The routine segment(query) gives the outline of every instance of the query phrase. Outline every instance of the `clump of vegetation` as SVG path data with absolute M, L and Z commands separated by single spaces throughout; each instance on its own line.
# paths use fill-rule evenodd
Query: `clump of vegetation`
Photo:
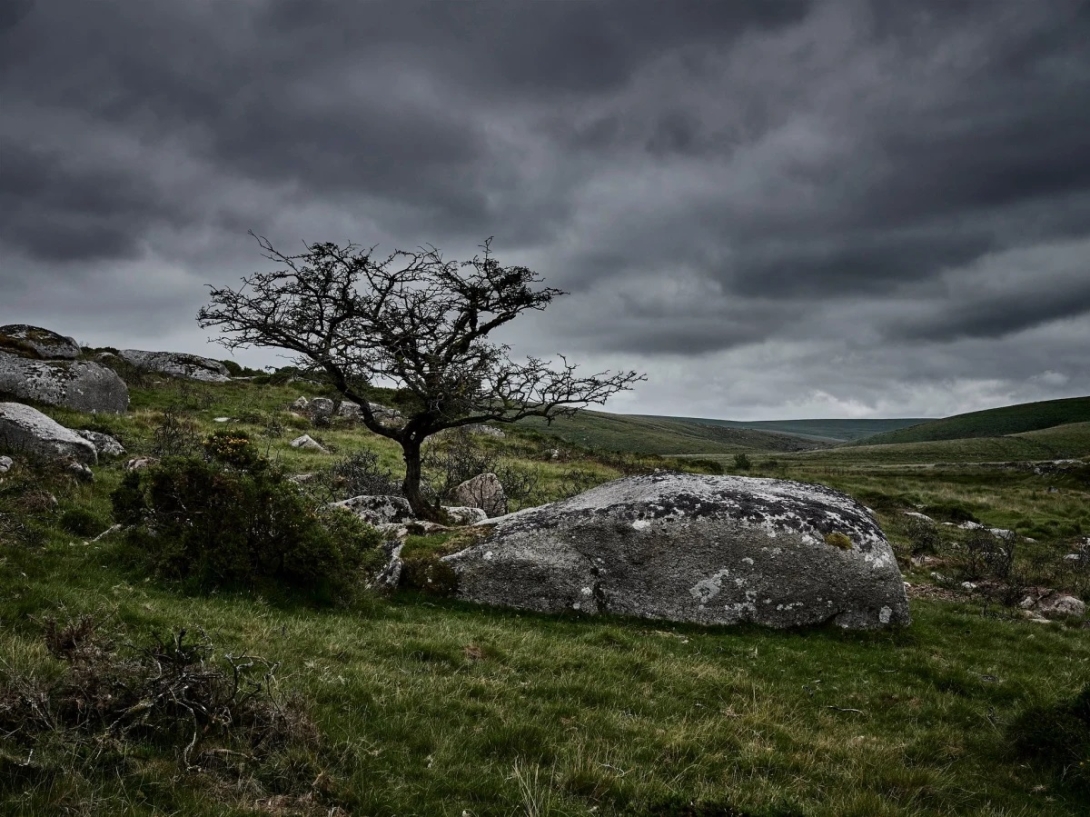
M 87 537 L 101 533 L 108 525 L 95 513 L 85 508 L 73 508 L 64 512 L 61 516 L 59 522 L 60 527 L 66 531 L 75 535 Z
M 1074 698 L 1048 706 L 1038 706 L 1027 709 L 1009 725 L 1007 732 L 1009 740 L 1018 758 L 1052 769 L 1064 784 L 1080 792 L 1090 793 L 1090 683 Z
M 734 456 L 733 464 L 735 469 L 738 470 L 749 471 L 752 467 L 752 463 L 747 454 L 743 452 L 744 453 L 739 453 Z
M 118 633 L 104 634 L 94 616 L 83 615 L 63 625 L 50 618 L 43 622 L 43 637 L 50 654 L 62 664 L 58 672 L 29 674 L 0 669 L 0 775 L 6 780 L 2 788 L 28 791 L 61 777 L 90 782 L 122 773 L 139 774 L 144 764 L 161 765 L 161 759 L 172 759 L 183 773 L 202 773 L 234 784 L 252 794 L 298 791 L 300 775 L 286 776 L 284 770 L 305 758 L 311 767 L 304 772 L 308 782 L 323 773 L 317 762 L 321 741 L 318 730 L 298 698 L 282 698 L 275 693 L 275 676 L 279 665 L 259 656 L 226 654 L 216 657 L 210 639 L 181 629 L 139 645 L 119 644 Z
M 715 475 L 721 475 L 725 472 L 721 462 L 707 458 L 695 458 L 688 461 L 688 464 L 690 468 L 698 472 Z
M 157 576 L 184 580 L 203 590 L 224 586 L 253 587 L 271 583 L 302 590 L 327 600 L 348 597 L 367 571 L 380 566 L 380 535 L 353 515 L 337 509 L 314 509 L 297 487 L 257 451 L 247 436 L 240 432 L 218 432 L 204 441 L 204 457 L 170 457 L 154 468 L 127 473 L 112 496 L 115 520 L 130 527 L 127 544 Z
M 826 544 L 845 550 L 850 550 L 852 547 L 852 541 L 850 537 L 843 533 L 838 531 L 828 533 L 823 537 Z
M 937 553 L 942 543 L 942 538 L 938 528 L 933 521 L 916 517 L 909 517 L 905 525 L 906 534 L 912 546 L 912 555 L 917 556 L 923 554 L 933 554 Z

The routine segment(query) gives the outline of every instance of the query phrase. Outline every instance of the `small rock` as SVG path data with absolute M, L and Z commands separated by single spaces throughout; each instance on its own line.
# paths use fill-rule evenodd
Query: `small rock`
M 961 587 L 965 590 L 969 592 L 973 591 L 977 588 L 977 584 L 969 581 L 961 582 Z
M 1075 616 L 1082 617 L 1086 612 L 1086 604 L 1079 599 L 1069 595 L 1056 595 L 1040 601 L 1037 606 L 1038 611 L 1045 616 L 1054 616 L 1058 617 Z
M 231 418 L 227 417 L 218 417 L 213 419 L 213 422 L 220 423 L 224 423 L 231 422 Z
M 904 511 L 903 515 L 929 522 L 935 521 L 927 515 L 920 512 L 912 511 Z
M 126 454 L 125 450 L 119 441 L 113 437 L 104 433 L 88 430 L 78 430 L 77 434 L 94 445 L 99 456 L 114 457 L 118 457 Z
M 8 472 L 13 466 L 14 462 L 11 457 L 5 456 L 0 456 L 0 474 Z
M 459 506 L 482 508 L 488 517 L 497 517 L 507 513 L 507 498 L 503 487 L 497 476 L 492 473 L 483 473 L 461 483 L 451 493 L 451 498 Z
M 488 517 L 487 513 L 482 508 L 474 507 L 444 507 L 443 510 L 446 511 L 456 525 L 475 525 L 485 521 Z
M 1064 556 L 1062 560 L 1069 561 L 1079 561 L 1082 559 L 1082 555 L 1078 553 L 1069 553 Z
M 328 418 L 332 416 L 334 411 L 334 404 L 331 399 L 318 397 L 308 402 L 307 411 L 314 420 Z
M 125 467 L 125 471 L 134 471 L 146 469 L 158 464 L 158 459 L 151 457 L 137 457 L 127 461 Z
M 970 521 L 966 521 L 956 526 L 960 529 L 965 530 L 976 530 L 981 529 L 984 527 L 982 524 Z
M 290 406 L 290 408 L 297 411 L 306 411 L 309 403 L 305 396 L 299 396 Z
M 299 449 L 309 450 L 321 452 L 327 451 L 323 446 L 308 435 L 305 434 L 290 442 L 291 447 Z

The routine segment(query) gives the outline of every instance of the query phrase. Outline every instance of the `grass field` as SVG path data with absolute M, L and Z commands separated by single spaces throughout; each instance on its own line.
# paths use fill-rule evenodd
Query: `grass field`
M 33 523 L 41 537 L 27 543 L 0 532 L 0 687 L 59 679 L 65 668 L 42 641 L 43 621 L 94 613 L 123 640 L 141 641 L 154 632 L 205 631 L 217 654 L 255 654 L 276 663 L 275 696 L 302 699 L 322 739 L 280 753 L 270 766 L 238 759 L 233 777 L 211 765 L 186 769 L 179 749 L 147 740 L 136 744 L 40 742 L 31 754 L 15 734 L 0 735 L 0 812 L 5 814 L 156 815 L 654 815 L 740 817 L 915 815 L 1061 816 L 1090 814 L 1086 795 L 1059 772 L 1016 752 L 1012 730 L 1029 711 L 1073 698 L 1090 680 L 1090 632 L 1080 620 L 1038 625 L 983 597 L 944 587 L 942 592 L 913 594 L 911 627 L 883 633 L 697 628 L 643 620 L 549 617 L 476 607 L 414 592 L 363 598 L 349 607 L 315 607 L 289 596 L 239 592 L 199 595 L 142 574 L 117 557 L 117 539 L 70 534 L 59 523 L 67 511 L 84 508 L 108 526 L 110 492 L 121 480 L 122 466 L 103 463 L 90 484 L 56 474 L 38 483 L 17 469 L 0 480 L 0 520 Z M 1064 558 L 1090 530 L 1090 486 L 1082 471 L 991 467 L 982 462 L 1090 456 L 1090 424 L 1082 423 L 992 441 L 831 449 L 815 452 L 754 451 L 755 474 L 829 483 L 874 508 L 913 586 L 926 590 L 934 567 L 912 564 L 917 534 L 903 510 L 968 514 L 986 525 L 1011 528 L 1038 541 L 1019 544 L 1016 567 L 1026 584 L 1045 584 L 1090 598 L 1090 569 Z M 167 429 L 190 423 L 196 435 L 225 427 L 212 419 L 226 415 L 290 472 L 321 470 L 343 453 L 373 449 L 390 468 L 399 462 L 396 448 L 364 431 L 345 426 L 316 429 L 284 410 L 300 387 L 160 383 L 133 390 L 133 411 L 121 419 L 49 410 L 66 425 L 114 431 L 133 454 L 150 453 Z M 479 441 L 540 477 L 534 501 L 545 501 L 631 471 L 684 463 L 590 451 L 531 434 Z M 939 525 L 930 551 L 956 581 L 968 534 Z M 336 450 L 333 456 L 298 452 L 287 441 L 304 430 Z M 10 699 L 0 694 L 0 726 Z

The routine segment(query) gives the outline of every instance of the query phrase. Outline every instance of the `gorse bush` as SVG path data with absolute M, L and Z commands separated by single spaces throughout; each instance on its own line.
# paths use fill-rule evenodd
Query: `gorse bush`
M 150 470 L 129 472 L 111 497 L 116 521 L 131 526 L 127 539 L 128 546 L 154 573 L 165 578 L 186 580 L 204 590 L 222 586 L 256 586 L 270 583 L 306 591 L 326 599 L 345 597 L 382 560 L 379 534 L 350 513 L 337 509 L 315 508 L 282 472 L 257 453 L 247 436 L 239 432 L 220 432 L 204 440 L 205 457 L 171 457 Z

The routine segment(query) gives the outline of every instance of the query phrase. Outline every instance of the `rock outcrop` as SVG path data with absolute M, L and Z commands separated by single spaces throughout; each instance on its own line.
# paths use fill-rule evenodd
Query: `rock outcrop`
M 504 488 L 497 476 L 493 473 L 483 473 L 463 482 L 454 488 L 451 494 L 451 501 L 460 506 L 480 508 L 490 517 L 498 517 L 507 513 L 507 500 Z
M 178 378 L 217 383 L 230 381 L 228 369 L 220 362 L 193 354 L 173 352 L 155 352 L 129 349 L 120 351 L 119 355 L 122 360 L 139 369 Z
M 331 507 L 338 507 L 353 512 L 364 521 L 375 526 L 393 523 L 400 523 L 414 520 L 415 517 L 407 500 L 403 497 L 390 495 L 386 496 L 365 496 L 352 497 L 347 500 L 331 503 Z
M 0 403 L 0 449 L 15 452 L 21 452 L 52 459 L 71 458 L 84 465 L 97 463 L 97 453 L 94 445 L 69 429 L 64 427 L 36 409 L 19 403 Z
M 47 329 L 24 324 L 0 325 L 0 350 L 20 356 L 43 360 L 75 360 L 80 356 L 81 350 L 77 342 L 71 337 L 66 337 Z
M 94 362 L 71 360 L 38 360 L 0 352 L 0 394 L 20 400 L 29 400 L 89 412 L 106 412 L 121 413 L 127 410 L 129 401 L 127 385 L 113 370 Z
M 826 487 L 771 479 L 665 473 L 619 479 L 569 499 L 496 519 L 491 532 L 475 545 L 445 558 L 458 576 L 457 597 L 476 602 L 552 613 L 574 610 L 719 625 L 749 622 L 777 628 L 833 623 L 848 628 L 873 628 L 910 622 L 907 598 L 894 554 L 873 516 L 851 498 Z

